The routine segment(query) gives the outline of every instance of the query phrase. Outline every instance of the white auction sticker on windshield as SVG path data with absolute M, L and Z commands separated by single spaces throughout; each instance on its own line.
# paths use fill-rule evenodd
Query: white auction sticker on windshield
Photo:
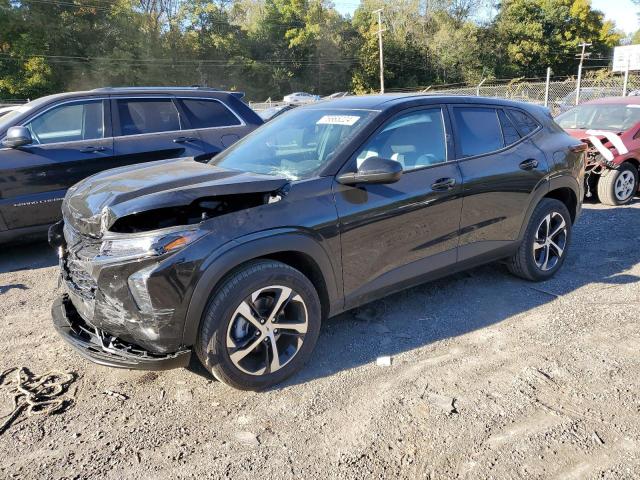
M 357 116 L 343 115 L 326 115 L 316 122 L 318 125 L 327 124 L 353 126 L 361 117 Z

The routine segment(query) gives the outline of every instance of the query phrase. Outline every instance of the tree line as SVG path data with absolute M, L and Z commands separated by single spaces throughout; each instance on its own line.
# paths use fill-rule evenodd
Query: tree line
M 250 99 L 280 98 L 289 92 L 302 90 L 323 95 L 338 91 L 371 92 L 379 88 L 377 8 L 383 9 L 386 88 L 396 88 L 478 81 L 485 78 L 541 77 L 549 66 L 557 76 L 576 74 L 580 42 L 591 42 L 589 66 L 608 66 L 613 48 L 625 38 L 599 11 L 593 9 L 589 0 L 487 0 L 362 0 L 352 15 L 342 16 L 329 0 L 0 0 L 0 98 L 32 98 L 55 92 L 107 86 L 142 85 L 198 85 L 245 91 Z

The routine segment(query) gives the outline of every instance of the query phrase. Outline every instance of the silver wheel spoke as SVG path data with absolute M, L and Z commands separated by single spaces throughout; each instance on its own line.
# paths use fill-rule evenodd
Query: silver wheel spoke
M 262 331 L 263 328 L 258 318 L 256 317 L 254 312 L 250 305 L 244 300 L 239 306 L 235 312 L 234 317 L 239 314 L 259 330 Z
M 565 230 L 566 226 L 566 223 L 563 217 L 561 220 L 561 224 L 557 227 L 556 228 L 549 236 L 551 239 L 555 238 L 558 234 Z
M 543 270 L 547 270 L 548 262 L 549 261 L 550 249 L 548 245 L 545 245 L 544 252 L 544 259 L 543 263 L 541 267 Z
M 270 338 L 271 344 L 272 357 L 271 359 L 269 372 L 273 372 L 277 371 L 280 367 L 280 363 L 279 354 L 275 337 L 271 336 Z
M 279 294 L 271 311 L 267 320 L 267 322 L 273 322 L 285 303 L 291 298 L 292 292 L 291 288 L 285 287 L 281 287 Z
M 252 342 L 247 347 L 235 350 L 230 356 L 231 360 L 235 363 L 239 362 L 256 349 L 257 346 L 261 343 L 262 339 L 258 337 Z
M 545 243 L 543 242 L 538 241 L 540 240 L 535 240 L 534 243 L 534 250 L 539 250 L 539 249 L 544 247 L 545 245 Z
M 550 247 L 552 247 L 554 248 L 556 252 L 558 257 L 561 257 L 563 253 L 564 249 L 562 248 L 557 244 L 553 241 L 550 241 Z
M 545 241 L 549 236 L 551 219 L 551 214 L 550 214 L 546 216 L 543 221 L 545 227 L 544 236 Z
M 305 334 L 307 331 L 307 324 L 305 323 L 296 324 L 290 323 L 278 323 L 277 326 L 279 331 L 285 330 L 281 333 L 288 333 L 285 331 L 291 331 L 295 332 L 299 334 Z

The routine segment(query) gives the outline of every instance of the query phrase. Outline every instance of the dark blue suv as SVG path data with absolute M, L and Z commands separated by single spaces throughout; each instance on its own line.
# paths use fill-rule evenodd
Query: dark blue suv
M 103 88 L 85 92 L 73 92 L 44 97 L 26 104 L 0 118 L 0 243 L 22 239 L 45 232 L 48 226 L 61 218 L 60 205 L 68 188 L 88 176 L 107 169 L 137 163 L 190 156 L 201 161 L 208 160 L 264 122 L 242 100 L 242 94 L 198 87 L 178 88 L 148 88 Z

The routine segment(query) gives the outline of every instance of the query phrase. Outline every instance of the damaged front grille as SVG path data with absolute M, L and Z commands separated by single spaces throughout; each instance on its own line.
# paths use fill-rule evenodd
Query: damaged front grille
M 99 252 L 100 243 L 95 240 L 81 235 L 70 227 L 65 224 L 64 229 L 64 235 L 67 246 L 66 251 L 62 259 L 61 266 L 63 270 L 63 277 L 73 289 L 75 293 L 85 300 L 94 300 L 97 288 L 97 284 L 89 271 L 87 263 L 95 257 Z

